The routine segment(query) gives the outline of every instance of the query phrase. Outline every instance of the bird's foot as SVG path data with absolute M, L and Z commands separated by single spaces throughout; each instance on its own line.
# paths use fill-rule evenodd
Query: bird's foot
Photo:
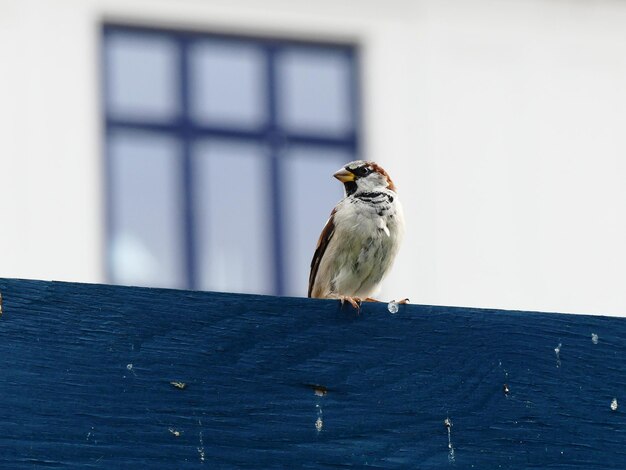
M 363 301 L 370 302 L 383 302 L 379 300 L 374 298 L 368 297 L 363 300 Z
M 342 306 L 346 301 L 350 303 L 352 307 L 358 310 L 360 310 L 360 308 L 362 300 L 359 297 L 345 296 L 342 295 L 338 297 L 340 301 Z

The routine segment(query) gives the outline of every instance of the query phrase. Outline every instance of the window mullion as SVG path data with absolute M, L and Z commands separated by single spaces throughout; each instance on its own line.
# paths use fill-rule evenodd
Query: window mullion
M 186 36 L 181 36 L 179 40 L 180 49 L 180 62 L 179 66 L 180 76 L 180 87 L 181 113 L 178 119 L 179 135 L 181 140 L 182 150 L 181 173 L 182 177 L 183 203 L 182 225 L 180 229 L 184 231 L 184 243 L 186 283 L 188 288 L 193 289 L 197 288 L 196 253 L 194 214 L 192 150 L 194 136 L 193 127 L 189 116 L 190 102 L 189 90 L 190 86 L 189 79 L 189 45 L 190 39 Z
M 280 135 L 280 130 L 278 126 L 277 107 L 276 69 L 275 65 L 277 49 L 275 45 L 269 44 L 267 48 L 267 73 L 268 127 L 269 165 L 270 193 L 272 212 L 269 216 L 273 218 L 273 234 L 274 274 L 275 291 L 277 295 L 284 295 L 285 290 L 284 271 L 283 214 L 281 202 L 282 198 L 281 183 L 282 185 L 280 155 L 283 150 L 284 143 Z

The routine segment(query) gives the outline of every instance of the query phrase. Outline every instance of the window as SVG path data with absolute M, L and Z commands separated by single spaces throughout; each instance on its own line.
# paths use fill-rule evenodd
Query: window
M 331 210 L 342 195 L 342 188 L 330 175 L 343 164 L 358 157 L 357 78 L 356 50 L 351 46 L 236 37 L 109 25 L 104 28 L 103 54 L 107 184 L 107 270 L 111 283 L 287 295 L 306 295 L 309 265 L 318 236 Z

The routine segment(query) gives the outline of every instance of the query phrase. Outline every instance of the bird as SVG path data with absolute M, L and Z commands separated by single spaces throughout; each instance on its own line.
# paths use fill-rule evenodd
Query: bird
M 349 163 L 332 175 L 343 184 L 345 195 L 334 208 L 320 235 L 312 260 L 309 278 L 308 297 L 339 299 L 342 304 L 347 300 L 354 308 L 359 309 L 362 301 L 377 301 L 373 296 L 377 295 L 382 280 L 388 273 L 395 259 L 404 235 L 404 216 L 395 185 L 386 171 L 379 165 L 372 161 L 357 160 Z M 403 299 L 398 303 L 407 303 L 409 299 Z

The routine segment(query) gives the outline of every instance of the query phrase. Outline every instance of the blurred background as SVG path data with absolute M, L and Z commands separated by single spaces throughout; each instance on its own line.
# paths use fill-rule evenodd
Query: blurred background
M 380 298 L 410 297 L 413 303 L 438 304 L 617 315 L 626 315 L 626 2 L 607 0 L 316 0 L 0 0 L 0 276 L 302 296 L 306 295 L 309 265 L 319 233 L 343 189 L 331 174 L 351 159 L 372 159 L 382 164 L 396 181 L 405 209 L 408 231 L 399 257 Z

